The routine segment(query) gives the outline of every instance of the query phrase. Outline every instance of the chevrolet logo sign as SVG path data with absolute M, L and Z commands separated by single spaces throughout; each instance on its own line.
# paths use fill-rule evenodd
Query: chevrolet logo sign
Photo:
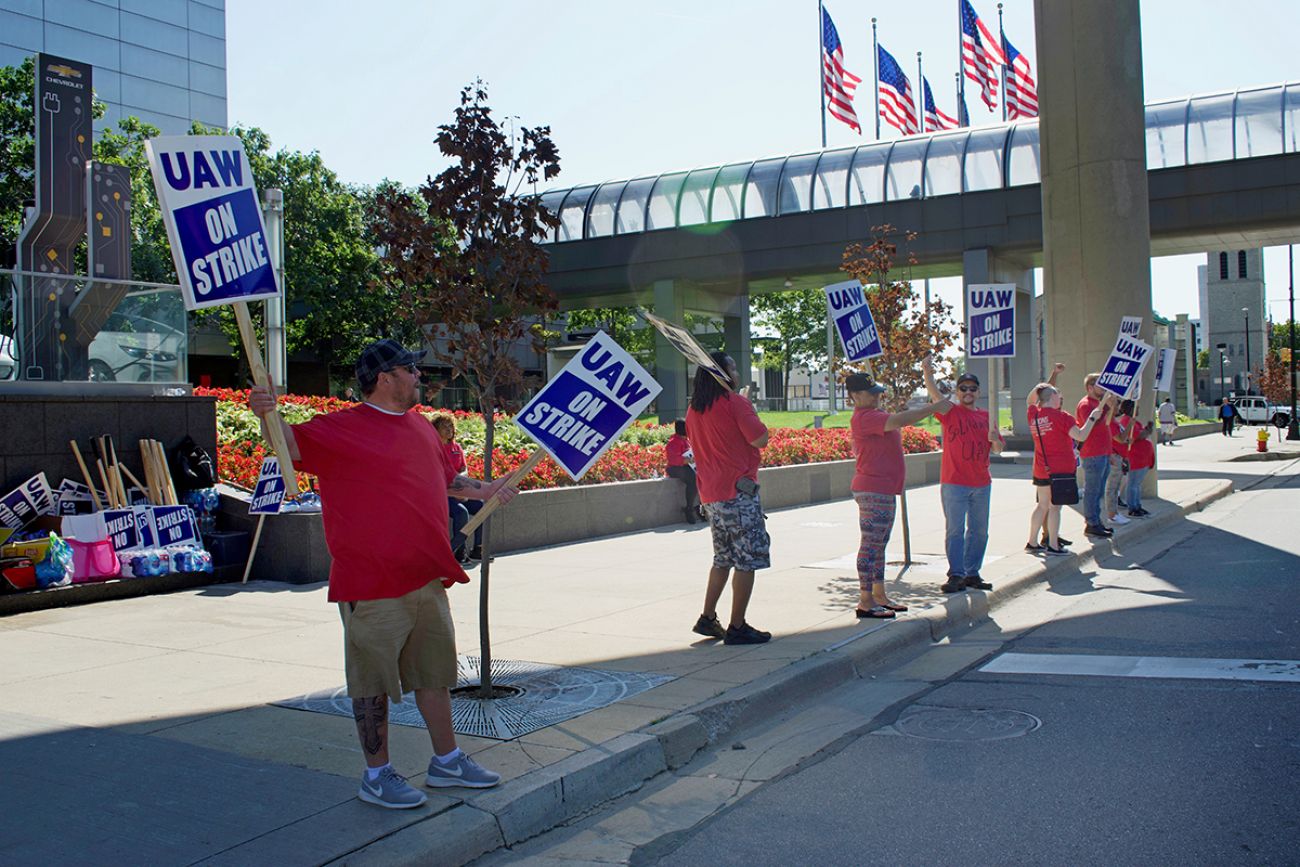
M 82 76 L 82 72 L 64 64 L 53 65 L 47 66 L 47 71 L 58 75 L 64 78 L 73 78 L 80 79 Z

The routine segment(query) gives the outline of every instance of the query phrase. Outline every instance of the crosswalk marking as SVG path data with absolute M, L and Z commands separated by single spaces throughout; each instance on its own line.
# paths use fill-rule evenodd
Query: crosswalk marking
M 1113 656 L 1081 654 L 1029 653 L 1005 653 L 996 657 L 978 670 L 983 673 L 1004 674 L 1026 674 L 1146 678 L 1263 681 L 1268 682 L 1300 682 L 1300 661 L 1286 660 Z

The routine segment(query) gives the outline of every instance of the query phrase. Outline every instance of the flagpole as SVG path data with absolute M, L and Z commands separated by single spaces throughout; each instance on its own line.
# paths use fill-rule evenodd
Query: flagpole
M 1001 66 L 1001 84 L 1002 88 L 1001 101 L 1001 109 L 1002 119 L 1005 123 L 1008 119 L 1007 104 L 1007 80 L 1009 71 L 1007 66 L 1004 62 Z M 1006 57 L 1006 43 L 1003 25 L 1003 5 L 1000 1 L 997 5 L 999 20 L 999 38 L 1001 43 L 999 49 L 1004 61 Z
M 925 82 L 922 70 L 922 52 L 917 50 L 918 77 L 916 105 L 917 103 L 918 130 L 920 134 L 925 134 L 924 103 L 924 86 Z
M 956 83 L 955 81 L 957 103 L 956 108 L 958 124 L 959 127 L 969 126 L 969 116 L 962 117 L 967 113 L 963 111 L 964 106 L 963 99 L 961 77 L 960 69 L 955 75 Z
M 963 16 L 963 9 L 962 4 L 965 0 L 956 0 L 958 8 L 958 54 L 957 77 L 959 112 L 960 106 L 964 104 L 964 58 L 963 53 L 964 49 L 962 24 Z
M 820 116 L 821 122 L 821 145 L 824 150 L 827 145 L 825 91 L 824 24 L 824 12 L 822 2 L 818 0 L 818 13 L 819 73 L 818 80 L 821 110 Z
M 878 142 L 881 136 L 879 101 L 879 53 L 877 39 L 877 20 L 874 16 L 872 20 L 873 53 L 873 84 L 875 113 L 875 137 Z

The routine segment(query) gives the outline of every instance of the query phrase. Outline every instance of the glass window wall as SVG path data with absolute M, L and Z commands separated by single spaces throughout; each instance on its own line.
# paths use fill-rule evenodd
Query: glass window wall
M 676 226 L 677 206 L 682 186 L 687 173 L 681 172 L 661 176 L 651 192 L 646 221 L 646 230 L 672 228 Z
M 586 211 L 586 206 L 595 191 L 595 186 L 573 188 L 560 207 L 560 217 L 561 221 L 558 232 L 558 241 L 582 240 Z
M 892 149 L 886 172 L 886 201 L 892 201 L 921 198 L 924 193 L 922 186 L 923 179 L 922 164 L 928 142 L 927 138 L 911 138 L 897 141 Z
M 778 213 L 785 214 L 805 212 L 811 210 L 812 188 L 812 179 L 820 154 L 809 154 L 787 158 L 781 177 Z
M 560 212 L 560 207 L 569 190 L 566 189 L 546 192 L 541 197 L 541 204 L 552 214 L 558 216 Z M 541 242 L 549 242 L 555 240 L 556 230 L 545 230 L 542 234 Z
M 586 237 L 590 238 L 611 236 L 614 232 L 615 209 L 620 195 L 627 183 L 621 181 L 602 185 L 592 198 L 587 217 Z
M 740 219 L 742 215 L 742 204 L 744 188 L 752 163 L 743 163 L 724 166 L 719 172 L 713 188 L 710 217 L 712 222 L 722 222 Z
M 884 183 L 885 169 L 893 143 L 887 142 L 859 147 L 855 154 L 852 166 L 852 183 L 849 194 L 850 204 L 859 205 L 880 203 L 884 201 Z
M 928 197 L 956 194 L 962 192 L 962 160 L 970 133 L 964 130 L 958 133 L 934 136 L 930 141 L 930 146 L 925 156 L 924 171 L 924 194 Z
M 1039 144 L 1039 130 L 1037 122 L 1023 124 L 1018 124 L 1012 129 L 1008 161 L 1007 187 L 1036 184 L 1041 182 Z
M 1233 154 L 1232 127 L 1233 93 L 1193 98 L 1189 106 L 1187 136 L 1187 164 L 1191 165 L 1231 159 Z
M 963 170 L 964 180 L 963 191 L 972 192 L 1001 188 L 1003 184 L 1003 169 L 1005 148 L 1009 130 L 1002 127 L 972 130 L 966 149 Z
M 1186 158 L 1186 120 L 1188 100 L 1180 100 L 1146 106 L 1145 114 L 1147 167 L 1151 169 L 1184 166 Z
M 1281 88 L 1269 88 L 1241 92 L 1237 93 L 1235 109 L 1235 159 L 1278 154 L 1282 152 L 1282 121 Z
M 1284 108 L 1284 136 L 1285 152 L 1290 153 L 1300 152 L 1300 85 L 1290 84 L 1285 87 Z
M 771 216 L 776 214 L 779 180 L 782 167 L 785 161 L 784 157 L 756 162 L 747 180 L 746 187 L 743 217 L 747 219 L 755 217 Z
M 709 222 L 709 197 L 719 169 L 715 167 L 693 171 L 686 178 L 681 195 L 677 225 L 682 226 L 694 225 Z
M 647 201 L 657 179 L 652 177 L 639 179 L 628 182 L 617 206 L 615 233 L 622 234 L 642 232 L 645 228 L 645 214 Z
M 842 150 L 826 152 L 822 156 L 817 168 L 813 188 L 813 210 L 842 207 L 847 204 L 847 187 L 850 168 L 855 149 L 850 148 Z

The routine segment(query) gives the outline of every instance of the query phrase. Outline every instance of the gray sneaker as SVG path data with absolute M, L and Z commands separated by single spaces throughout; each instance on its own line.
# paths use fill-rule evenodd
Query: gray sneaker
M 456 759 L 447 764 L 440 763 L 436 757 L 431 758 L 427 772 L 425 786 L 432 787 L 453 787 L 488 788 L 497 785 L 501 779 L 500 774 L 482 767 L 463 751 Z
M 405 778 L 390 767 L 386 767 L 373 782 L 364 772 L 361 785 L 358 791 L 358 798 L 368 803 L 391 809 L 408 809 L 422 806 L 427 800 L 426 795 L 407 784 Z

